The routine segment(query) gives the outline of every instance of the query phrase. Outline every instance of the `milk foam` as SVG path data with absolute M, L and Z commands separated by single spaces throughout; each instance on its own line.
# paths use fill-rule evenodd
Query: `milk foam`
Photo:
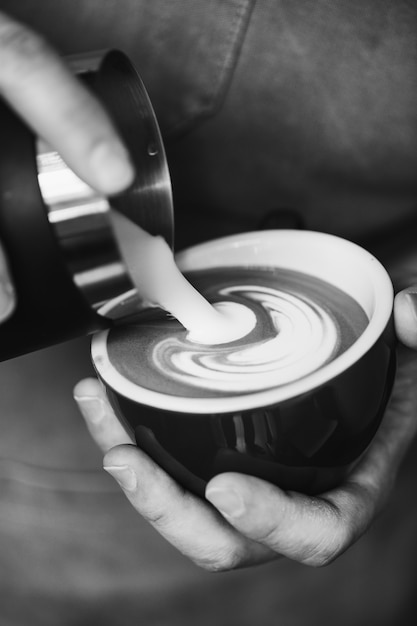
M 255 304 L 264 312 L 268 327 L 262 330 L 257 338 L 249 337 L 232 345 L 211 347 L 191 345 L 188 336 L 175 335 L 162 340 L 153 347 L 153 358 L 155 365 L 164 377 L 168 377 L 182 387 L 194 386 L 200 389 L 230 393 L 241 393 L 257 391 L 293 382 L 314 371 L 329 361 L 337 350 L 339 345 L 337 322 L 332 315 L 316 302 L 281 290 L 247 284 L 242 287 L 231 287 L 220 291 L 221 296 L 238 297 L 246 301 L 247 306 L 230 303 L 252 313 L 254 320 L 256 315 L 249 307 Z
M 251 312 L 250 322 L 256 321 L 247 334 L 223 343 L 214 345 L 199 341 L 199 336 L 188 333 L 174 319 L 167 317 L 153 319 L 148 317 L 133 327 L 119 327 L 111 332 L 108 344 L 109 358 L 129 380 L 150 390 L 177 396 L 210 398 L 249 394 L 269 389 L 287 386 L 318 370 L 342 353 L 359 337 L 368 324 L 365 312 L 351 297 L 325 282 L 302 273 L 278 268 L 221 268 L 213 270 L 190 272 L 188 278 L 212 302 L 214 311 L 217 306 Z

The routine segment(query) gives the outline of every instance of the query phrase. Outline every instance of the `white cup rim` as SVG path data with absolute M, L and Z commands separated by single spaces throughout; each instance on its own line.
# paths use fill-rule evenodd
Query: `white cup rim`
M 380 262 L 370 253 L 351 241 L 332 235 L 315 231 L 283 230 L 269 230 L 234 235 L 217 239 L 188 248 L 175 257 L 180 270 L 210 268 L 240 264 L 245 260 L 247 266 L 273 266 L 299 270 L 317 276 L 324 272 L 328 281 L 348 292 L 360 302 L 370 318 L 368 326 L 356 342 L 340 355 L 319 369 L 298 380 L 283 386 L 240 396 L 202 398 L 173 396 L 141 387 L 122 376 L 109 360 L 107 349 L 108 330 L 94 336 L 92 342 L 92 359 L 99 375 L 114 391 L 133 401 L 159 409 L 176 412 L 204 414 L 213 413 L 229 413 L 271 406 L 306 393 L 325 384 L 348 369 L 370 350 L 384 331 L 392 315 L 394 293 L 389 275 Z M 109 306 L 116 306 L 119 301 L 112 301 Z

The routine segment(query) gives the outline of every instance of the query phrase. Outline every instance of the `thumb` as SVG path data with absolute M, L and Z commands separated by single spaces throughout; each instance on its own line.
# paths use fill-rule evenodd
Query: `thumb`
M 396 333 L 400 341 L 409 348 L 417 349 L 417 284 L 398 293 L 395 298 L 394 307 L 394 317 Z
M 318 566 L 326 565 L 344 551 L 355 538 L 356 528 L 363 525 L 364 511 L 353 516 L 350 510 L 359 511 L 359 507 L 350 504 L 353 500 L 349 493 L 340 497 L 340 505 L 324 498 L 316 498 L 293 492 L 285 492 L 271 484 L 250 476 L 229 473 L 218 475 L 208 483 L 205 496 L 222 514 L 231 525 L 243 535 L 276 553 L 309 565 Z

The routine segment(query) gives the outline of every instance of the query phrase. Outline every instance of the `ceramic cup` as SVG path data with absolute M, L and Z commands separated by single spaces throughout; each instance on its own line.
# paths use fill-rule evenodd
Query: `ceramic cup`
M 353 243 L 332 235 L 311 231 L 273 230 L 241 234 L 212 241 L 192 247 L 177 255 L 177 263 L 182 271 L 224 268 L 224 273 L 233 268 L 261 269 L 266 268 L 306 274 L 313 280 L 319 279 L 341 290 L 360 305 L 366 315 L 366 326 L 350 347 L 318 368 L 288 382 L 267 388 L 233 395 L 211 393 L 208 397 L 183 397 L 165 392 L 163 387 L 151 390 L 136 383 L 126 372 L 123 355 L 116 363 L 108 345 L 118 343 L 117 328 L 97 334 L 92 341 L 92 359 L 99 378 L 105 385 L 110 402 L 119 418 L 141 448 L 184 487 L 203 497 L 206 483 L 216 474 L 232 471 L 257 476 L 283 488 L 315 494 L 336 486 L 366 450 L 377 430 L 390 395 L 395 371 L 395 344 L 392 315 L 393 305 L 393 288 L 386 270 L 370 253 Z M 143 331 L 138 324 L 123 328 L 124 341 L 128 351 L 134 351 L 134 336 Z

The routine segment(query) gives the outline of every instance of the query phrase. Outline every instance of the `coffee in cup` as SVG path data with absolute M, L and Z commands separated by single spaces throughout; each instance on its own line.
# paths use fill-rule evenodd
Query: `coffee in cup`
M 118 416 L 136 438 L 137 443 L 184 486 L 202 495 L 206 481 L 221 471 L 239 471 L 258 476 L 285 488 L 314 493 L 335 485 L 367 447 L 377 429 L 391 389 L 394 369 L 394 355 L 391 319 L 393 294 L 389 276 L 374 257 L 354 244 L 330 235 L 303 231 L 266 231 L 221 239 L 191 248 L 178 256 L 178 264 L 198 291 L 217 307 L 243 307 L 251 312 L 256 323 L 242 336 L 214 345 L 196 338 L 162 310 L 145 309 L 132 324 L 99 335 L 93 339 L 93 361 Z
M 108 357 L 113 367 L 134 384 L 154 392 L 160 392 L 177 397 L 199 399 L 234 397 L 286 385 L 300 379 L 325 365 L 348 349 L 359 337 L 367 326 L 368 319 L 363 309 L 351 296 L 327 282 L 300 272 L 281 268 L 221 267 L 207 270 L 192 271 L 185 274 L 190 283 L 213 305 L 226 310 L 228 306 L 247 307 L 253 315 L 254 324 L 248 333 L 234 340 L 219 344 L 203 343 L 168 314 L 142 321 L 139 315 L 135 324 L 119 327 L 113 330 L 107 344 Z

